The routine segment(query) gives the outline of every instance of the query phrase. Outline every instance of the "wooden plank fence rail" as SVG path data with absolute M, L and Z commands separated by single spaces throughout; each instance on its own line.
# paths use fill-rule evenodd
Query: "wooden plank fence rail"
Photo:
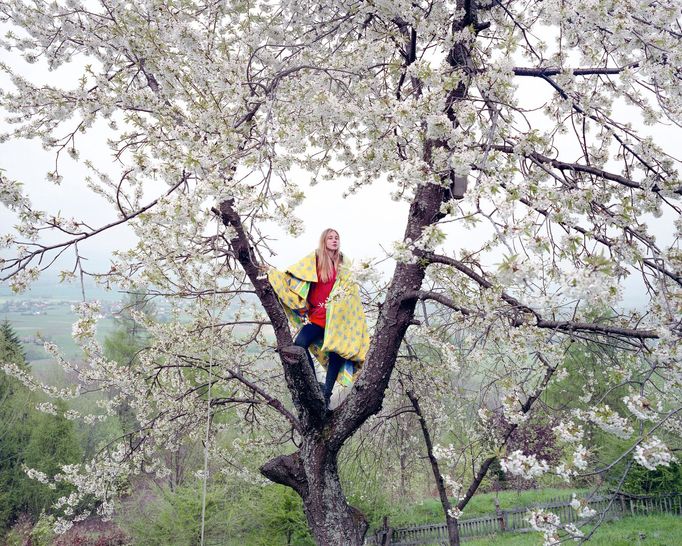
M 573 497 L 559 497 L 548 502 L 525 507 L 501 509 L 496 505 L 496 513 L 480 517 L 459 520 L 459 532 L 462 539 L 485 536 L 508 531 L 523 532 L 531 530 L 527 520 L 528 511 L 532 509 L 543 509 L 559 516 L 563 524 L 572 523 L 581 524 L 590 521 L 579 518 L 577 512 L 570 504 Z M 595 495 L 584 498 L 585 503 L 598 514 L 605 514 L 605 519 L 613 519 L 622 517 L 658 513 L 669 513 L 682 516 L 682 493 L 674 493 L 652 496 L 635 496 L 622 494 L 611 495 Z M 419 546 L 448 544 L 447 526 L 443 524 L 432 524 L 403 528 L 389 529 L 386 518 L 383 527 L 375 536 L 366 538 L 365 545 Z

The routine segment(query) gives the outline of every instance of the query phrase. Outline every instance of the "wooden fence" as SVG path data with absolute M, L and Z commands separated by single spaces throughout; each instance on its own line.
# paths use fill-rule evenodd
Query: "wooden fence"
M 460 538 L 465 539 L 486 536 L 501 532 L 509 531 L 522 532 L 531 530 L 527 518 L 528 510 L 540 508 L 558 515 L 563 523 L 586 523 L 588 520 L 578 518 L 577 511 L 570 506 L 572 497 L 556 498 L 549 502 L 528 507 L 508 509 L 498 509 L 495 514 L 474 518 L 459 520 L 459 530 Z M 628 516 L 667 513 L 682 515 L 682 493 L 673 493 L 654 496 L 634 496 L 622 494 L 610 495 L 597 495 L 585 498 L 585 503 L 596 512 L 599 518 L 603 513 L 606 520 Z M 448 545 L 447 525 L 437 524 L 391 529 L 384 519 L 384 528 L 379 530 L 365 541 L 366 545 L 420 546 L 431 545 Z

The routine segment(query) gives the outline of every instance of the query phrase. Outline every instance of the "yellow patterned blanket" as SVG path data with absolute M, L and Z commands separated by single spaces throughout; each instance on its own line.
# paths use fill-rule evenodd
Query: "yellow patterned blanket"
M 369 347 L 369 334 L 357 284 L 352 280 L 349 266 L 344 262 L 339 269 L 336 280 L 326 304 L 327 314 L 325 332 L 323 341 L 310 346 L 311 352 L 326 370 L 328 362 L 328 353 L 333 351 L 349 361 L 339 374 L 337 381 L 346 386 L 351 384 L 361 368 Z M 311 283 L 317 282 L 316 257 L 313 251 L 283 272 L 273 269 L 268 271 L 268 279 L 284 308 L 290 321 L 295 328 L 299 328 L 307 322 L 307 298 Z

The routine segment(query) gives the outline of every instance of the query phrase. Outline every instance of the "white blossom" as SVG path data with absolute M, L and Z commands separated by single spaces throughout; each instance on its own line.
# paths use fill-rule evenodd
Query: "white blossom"
M 462 494 L 463 488 L 462 484 L 448 475 L 443 476 L 443 477 L 447 491 L 448 490 L 449 495 L 447 496 L 454 498 L 458 501 L 464 498 Z
M 574 524 L 568 523 L 563 526 L 563 530 L 572 538 L 577 542 L 581 542 L 579 540 L 585 536 L 583 532 Z M 589 516 L 584 516 L 587 517 Z
M 0 202 L 5 206 L 11 210 L 16 210 L 29 204 L 28 199 L 22 194 L 22 184 L 16 181 L 11 180 L 4 176 L 0 169 Z
M 403 241 L 397 241 L 393 243 L 393 250 L 391 255 L 397 262 L 402 263 L 416 263 L 417 259 L 413 252 L 415 248 L 414 244 L 409 240 Z
M 433 446 L 433 453 L 436 458 L 440 461 L 447 462 L 454 460 L 456 457 L 458 452 L 457 448 L 453 445 L 444 446 L 437 444 Z
M 578 499 L 575 494 L 572 494 L 572 499 L 570 503 L 571 507 L 576 511 L 579 518 L 589 518 L 597 514 L 597 512 L 589 506 L 589 503 L 587 499 Z
M 659 439 L 655 436 L 651 436 L 636 446 L 634 457 L 635 461 L 649 470 L 655 470 L 659 465 L 664 466 L 670 466 L 670 463 L 676 461 L 676 459 L 667 446 Z
M 519 396 L 516 392 L 512 392 L 505 395 L 502 399 L 502 403 L 503 413 L 507 421 L 513 424 L 518 424 L 527 420 L 528 416 L 522 410 L 522 405 Z
M 570 482 L 571 478 L 577 474 L 574 469 L 565 463 L 563 462 L 557 465 L 555 469 L 555 473 L 559 476 L 566 482 Z
M 59 517 L 56 520 L 53 526 L 53 529 L 56 534 L 59 535 L 66 533 L 74 524 L 73 520 L 71 520 Z
M 564 442 L 571 443 L 578 442 L 582 440 L 584 433 L 582 426 L 572 421 L 563 421 L 553 428 L 553 430 L 560 440 Z
M 585 470 L 588 464 L 587 457 L 589 453 L 587 449 L 582 445 L 578 445 L 575 449 L 573 456 L 573 465 L 576 469 L 581 470 Z
M 10 287 L 14 293 L 21 293 L 28 289 L 31 283 L 37 279 L 38 279 L 40 273 L 38 269 L 34 267 L 29 267 L 19 272 L 13 276 L 10 282 Z
M 380 282 L 381 277 L 378 269 L 371 259 L 363 259 L 365 260 L 360 260 L 354 263 L 352 270 L 352 276 L 359 284 L 368 284 Z
M 662 408 L 660 401 L 655 405 L 647 398 L 638 394 L 632 394 L 623 398 L 623 401 L 631 412 L 640 419 L 648 421 L 652 421 L 656 419 L 661 412 Z
M 556 545 L 560 543 L 558 532 L 560 525 L 560 519 L 556 514 L 540 509 L 535 510 L 530 510 L 527 520 L 530 524 L 533 530 L 542 532 L 544 536 L 543 546 L 549 546 Z
M 456 520 L 460 518 L 462 513 L 459 509 L 455 507 L 456 508 L 450 508 L 448 511 L 448 515 L 452 518 Z
M 500 460 L 500 465 L 503 471 L 528 480 L 536 478 L 549 471 L 549 464 L 544 460 L 538 460 L 534 454 L 526 455 L 520 450 L 515 450 L 508 456 Z
M 586 417 L 606 432 L 616 435 L 620 438 L 627 439 L 632 435 L 633 431 L 632 427 L 628 424 L 627 420 L 621 416 L 607 405 L 603 405 L 586 411 Z
M 58 415 L 58 410 L 56 406 L 51 402 L 41 402 L 36 405 L 36 409 L 41 412 L 52 415 Z
M 49 488 L 54 489 L 56 488 L 55 484 L 52 482 L 46 474 L 36 469 L 30 468 L 22 464 L 22 468 L 28 477 L 48 486 Z

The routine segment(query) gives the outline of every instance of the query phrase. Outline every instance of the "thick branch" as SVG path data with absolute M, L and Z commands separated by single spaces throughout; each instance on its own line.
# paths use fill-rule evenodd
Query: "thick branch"
M 308 486 L 300 454 L 297 452 L 292 454 L 279 456 L 265 463 L 260 469 L 262 475 L 274 482 L 291 487 L 304 499 L 308 494 Z
M 403 300 L 402 294 L 420 290 L 425 274 L 425 266 L 421 264 L 406 264 L 399 263 L 396 267 L 384 302 L 381 308 L 363 371 L 346 400 L 332 415 L 328 445 L 332 451 L 340 449 L 344 441 L 351 435 L 371 416 L 381 409 L 386 389 L 393 371 L 398 353 L 408 327 L 413 322 L 416 300 Z M 424 228 L 437 222 L 444 216 L 440 209 L 442 203 L 450 198 L 451 188 L 432 184 L 425 184 L 418 187 L 410 207 L 404 240 L 418 241 Z M 453 69 L 472 70 L 473 64 L 468 46 L 463 41 L 457 41 L 448 52 L 447 61 Z M 449 93 L 444 109 L 454 125 L 458 124 L 452 106 L 454 101 L 465 98 L 469 84 L 461 81 L 458 86 Z M 422 155 L 426 164 L 433 164 L 434 148 L 443 144 L 427 138 L 424 143 Z M 476 27 L 475 0 L 458 0 L 458 7 L 465 8 L 467 20 Z M 453 31 L 467 27 L 462 19 L 453 21 Z M 410 35 L 410 48 L 416 48 L 415 37 Z M 448 178 L 455 173 L 449 173 L 444 178 Z
M 515 75 L 520 76 L 540 77 L 557 75 L 563 73 L 565 69 L 563 69 L 556 67 L 542 67 L 538 68 L 532 67 L 514 67 L 513 71 Z M 620 68 L 591 67 L 589 68 L 580 68 L 570 69 L 571 73 L 576 76 L 595 75 L 615 75 L 621 73 L 626 67 Z M 627 66 L 627 68 L 636 68 L 640 63 L 634 63 Z
M 302 421 L 309 424 L 318 429 L 323 426 L 326 409 L 326 405 L 315 374 L 309 363 L 307 355 L 303 348 L 292 345 L 279 350 L 285 370 L 289 389 L 302 417 Z
M 665 275 L 674 281 L 682 287 L 682 275 L 678 274 L 667 269 L 659 263 L 659 260 L 650 258 L 643 258 L 643 263 L 652 269 L 654 269 Z
M 250 243 L 238 214 L 235 210 L 233 199 L 220 203 L 220 213 L 224 224 L 233 228 L 236 234 L 230 241 L 230 245 L 236 257 L 252 284 L 271 322 L 279 348 L 287 384 L 304 429 L 322 427 L 324 417 L 324 401 L 319 391 L 316 378 L 307 361 L 307 356 L 302 348 L 294 346 L 285 313 L 270 284 L 265 278 L 260 278 L 259 266 L 252 259 L 253 254 Z
M 344 441 L 371 416 L 381 409 L 385 391 L 388 385 L 405 332 L 413 320 L 416 300 L 404 300 L 402 294 L 420 289 L 425 273 L 424 264 L 406 264 L 398 263 L 396 268 L 384 302 L 381 308 L 377 323 L 363 371 L 346 400 L 332 415 L 332 426 L 328 445 L 335 449 L 340 448 Z M 425 227 L 439 220 L 443 216 L 440 210 L 440 204 L 448 197 L 448 189 L 434 184 L 420 185 L 411 204 L 404 239 L 418 240 Z
M 429 459 L 442 503 L 447 512 L 451 506 L 447 494 L 443 478 L 439 468 L 438 461 L 433 452 L 433 445 L 426 421 L 421 410 L 418 399 L 413 391 L 407 389 L 406 394 L 412 404 L 414 410 L 418 417 Z
M 224 225 L 231 227 L 235 230 L 235 235 L 229 242 L 234 255 L 239 262 L 251 283 L 269 318 L 275 333 L 278 347 L 285 347 L 293 344 L 286 316 L 274 292 L 266 278 L 260 278 L 259 266 L 254 260 L 250 243 L 239 216 L 234 207 L 234 200 L 230 199 L 221 203 L 219 212 Z
M 458 305 L 451 299 L 439 293 L 427 291 L 419 291 L 407 293 L 403 297 L 406 299 L 410 299 L 415 298 L 421 300 L 431 300 L 436 301 L 449 308 L 459 312 L 465 316 L 469 316 L 476 313 L 476 312 Z
M 443 477 L 440 471 L 438 461 L 433 452 L 433 445 L 426 421 L 421 411 L 418 399 L 413 391 L 407 389 L 406 394 L 411 402 L 415 412 L 417 414 L 427 450 L 428 456 L 446 519 L 450 540 L 450 544 L 459 544 L 459 537 L 457 525 L 457 521 L 451 516 L 451 505 L 447 493 Z
M 560 321 L 540 319 L 536 325 L 537 327 L 561 331 L 566 333 L 579 332 L 586 332 L 604 335 L 623 337 L 641 339 L 658 339 L 658 335 L 654 331 L 620 327 L 574 321 Z
M 623 176 L 600 169 L 592 166 L 561 161 L 548 157 L 536 152 L 531 152 L 522 154 L 526 157 L 538 163 L 551 165 L 553 167 L 562 171 L 568 171 L 579 172 L 593 175 L 603 179 L 613 181 L 627 187 L 642 190 L 646 189 L 638 182 L 627 178 Z M 490 149 L 507 153 L 516 153 L 515 149 L 511 146 L 503 145 L 493 145 Z M 651 187 L 651 191 L 658 193 L 662 190 L 657 184 Z M 682 196 L 682 186 L 672 191 Z
M 531 315 L 535 318 L 535 326 L 569 333 L 576 332 L 587 332 L 620 337 L 640 339 L 657 339 L 658 335 L 653 331 L 574 321 L 565 321 L 547 320 L 542 317 L 540 313 L 504 292 L 501 292 L 501 299 L 513 307 L 515 311 Z M 456 259 L 431 253 L 424 253 L 423 257 L 432 263 L 440 263 L 451 266 L 463 273 L 484 288 L 492 288 L 493 284 L 480 274 Z M 527 322 L 524 317 L 517 316 L 511 325 L 518 326 Z M 447 305 L 445 296 L 438 295 L 430 298 Z M 419 297 L 417 292 L 410 294 L 414 298 Z

